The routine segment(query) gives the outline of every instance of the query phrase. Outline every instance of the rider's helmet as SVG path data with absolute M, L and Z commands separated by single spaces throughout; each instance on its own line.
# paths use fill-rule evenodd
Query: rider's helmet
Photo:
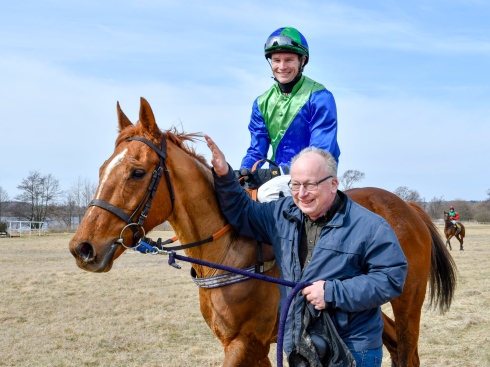
M 282 27 L 272 33 L 267 40 L 264 46 L 264 52 L 266 59 L 269 59 L 273 53 L 288 52 L 295 53 L 302 56 L 306 56 L 305 65 L 309 62 L 309 50 L 307 42 L 303 35 L 296 29 L 291 27 Z
M 454 210 L 454 206 L 451 205 L 450 208 L 450 210 Z

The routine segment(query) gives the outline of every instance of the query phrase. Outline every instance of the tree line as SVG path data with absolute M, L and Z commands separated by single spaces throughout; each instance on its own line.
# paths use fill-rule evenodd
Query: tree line
M 95 193 L 98 184 L 86 178 L 80 178 L 67 190 L 62 190 L 58 180 L 51 174 L 42 175 L 39 171 L 31 171 L 27 177 L 23 179 L 17 188 L 21 193 L 11 199 L 6 191 L 0 186 L 0 232 L 6 231 L 6 220 L 22 220 L 34 222 L 49 222 L 51 227 L 55 227 L 67 230 L 74 230 L 81 221 Z M 427 202 L 417 191 L 404 186 L 400 186 L 392 192 L 405 201 L 418 203 L 433 219 L 441 219 L 444 211 L 448 211 L 449 205 L 453 205 L 459 213 L 461 220 L 465 221 L 490 222 L 490 189 L 486 192 L 488 196 L 486 200 L 478 202 L 472 202 L 461 200 L 453 200 L 449 202 L 440 197 L 434 197 Z M 365 178 L 365 174 L 356 170 L 348 170 L 339 176 L 340 189 L 345 190 L 352 188 Z
M 62 190 L 58 180 L 51 174 L 44 175 L 37 171 L 31 171 L 27 177 L 16 187 L 21 192 L 12 199 L 11 199 L 6 191 L 0 186 L 0 231 L 5 231 L 6 223 L 7 219 L 12 220 L 19 220 L 35 222 L 49 222 L 53 227 L 67 229 L 74 229 L 82 219 L 88 207 L 90 202 L 94 197 L 97 184 L 88 179 L 79 177 L 77 181 L 67 190 Z

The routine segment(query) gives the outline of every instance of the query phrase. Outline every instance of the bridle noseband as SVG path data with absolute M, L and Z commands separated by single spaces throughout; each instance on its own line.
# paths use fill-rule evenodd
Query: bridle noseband
M 140 232 L 136 229 L 140 227 L 145 237 L 145 232 L 143 224 L 148 215 L 152 201 L 159 185 L 163 173 L 164 173 L 168 188 L 172 206 L 172 212 L 174 207 L 174 192 L 166 162 L 167 157 L 166 150 L 166 139 L 162 137 L 161 148 L 160 148 L 145 138 L 135 136 L 124 139 L 127 141 L 136 140 L 144 143 L 157 153 L 159 157 L 159 162 L 152 174 L 152 177 L 146 192 L 137 207 L 131 215 L 126 214 L 123 210 L 103 200 L 95 199 L 89 203 L 89 207 L 96 206 L 106 210 L 117 216 L 125 222 L 126 226 L 121 230 L 120 237 L 116 242 L 127 248 L 134 246 L 125 246 L 122 235 L 125 229 L 129 227 L 133 233 L 133 237 L 135 244 L 141 237 Z M 139 211 L 140 214 L 137 222 L 133 221 Z

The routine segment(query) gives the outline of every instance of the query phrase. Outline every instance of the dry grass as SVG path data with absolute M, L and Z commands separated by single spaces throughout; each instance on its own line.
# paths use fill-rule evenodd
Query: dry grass
M 44 237 L 18 238 L 0 238 L 0 366 L 220 366 L 223 356 L 220 344 L 205 324 L 200 314 L 196 287 L 189 277 L 190 264 L 181 263 L 183 269 L 177 270 L 167 265 L 167 256 L 142 255 L 130 252 L 118 259 L 110 273 L 94 274 L 79 270 L 67 248 L 70 234 L 52 234 Z M 422 366 L 490 366 L 490 310 L 490 226 L 468 226 L 464 252 L 452 251 L 460 272 L 456 298 L 450 311 L 445 316 L 425 309 L 423 315 L 419 348 Z M 170 232 L 156 232 L 151 236 L 167 238 L 174 234 Z M 275 344 L 271 351 L 271 358 L 275 364 Z M 390 366 L 386 352 L 383 366 Z

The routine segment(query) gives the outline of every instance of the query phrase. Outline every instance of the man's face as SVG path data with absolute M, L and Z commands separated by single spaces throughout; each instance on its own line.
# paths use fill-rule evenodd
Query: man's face
M 276 53 L 271 55 L 271 66 L 274 76 L 281 84 L 285 84 L 291 82 L 295 78 L 298 73 L 300 69 L 300 58 L 297 54 L 291 53 Z
M 307 191 L 302 184 L 297 192 L 292 189 L 292 196 L 295 203 L 300 209 L 304 213 L 314 220 L 325 214 L 334 201 L 338 186 L 338 182 L 337 178 L 331 178 L 319 184 L 316 190 Z M 291 183 L 300 183 L 317 182 L 330 175 L 325 165 L 324 159 L 316 153 L 311 152 L 303 155 L 295 161 L 291 168 Z

